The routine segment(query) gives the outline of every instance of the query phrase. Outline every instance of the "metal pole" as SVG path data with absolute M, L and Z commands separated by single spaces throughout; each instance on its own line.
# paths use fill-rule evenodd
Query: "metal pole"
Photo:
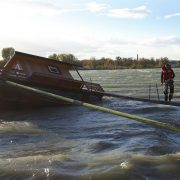
M 88 86 L 87 86 L 85 81 L 83 79 L 79 72 L 75 66 L 73 66 L 73 67 L 78 74 L 80 78 L 86 87 L 88 91 L 89 91 L 89 90 Z
M 158 87 L 157 82 L 156 85 L 156 91 L 157 89 L 158 100 L 160 100 Z
M 151 84 L 149 84 L 149 101 L 151 98 Z

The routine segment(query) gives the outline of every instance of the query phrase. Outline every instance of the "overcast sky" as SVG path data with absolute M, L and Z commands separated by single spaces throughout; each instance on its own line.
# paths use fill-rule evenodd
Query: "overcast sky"
M 156 58 L 163 57 L 167 57 L 172 60 L 180 60 L 180 0 L 97 0 L 93 1 L 89 0 L 0 0 L 0 50 L 5 47 L 14 47 L 15 50 L 42 56 L 47 56 L 53 53 L 72 53 L 79 59 L 95 57 L 96 58 L 106 57 L 115 58 L 116 56 L 136 58 L 137 53 L 141 57 L 149 58 L 152 57 Z

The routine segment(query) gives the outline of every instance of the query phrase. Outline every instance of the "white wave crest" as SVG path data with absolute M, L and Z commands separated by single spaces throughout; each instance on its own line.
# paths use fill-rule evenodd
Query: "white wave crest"
M 36 133 L 34 134 L 39 133 L 40 133 L 43 131 L 41 130 L 33 124 L 29 122 L 11 121 L 12 122 L 8 121 L 9 122 L 5 121 L 0 121 L 0 133 Z

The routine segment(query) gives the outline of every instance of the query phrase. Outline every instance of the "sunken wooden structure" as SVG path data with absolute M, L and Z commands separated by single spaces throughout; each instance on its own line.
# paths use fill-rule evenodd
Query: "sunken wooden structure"
M 84 81 L 82 77 L 78 71 L 79 66 L 77 65 L 55 60 L 33 55 L 32 55 L 16 51 L 13 55 L 1 70 L 0 73 L 0 107 L 25 107 L 30 106 L 30 107 L 46 105 L 57 104 L 53 100 L 45 98 L 42 96 L 37 96 L 37 94 L 30 93 L 25 91 L 18 88 L 13 88 L 9 86 L 6 82 L 7 80 L 39 89 L 56 94 L 75 99 L 85 101 L 94 101 L 101 100 L 103 95 L 104 90 L 99 84 L 90 82 Z M 71 70 L 75 70 L 78 74 L 80 80 L 75 80 L 71 74 Z M 67 102 L 58 102 L 58 104 L 66 104 Z

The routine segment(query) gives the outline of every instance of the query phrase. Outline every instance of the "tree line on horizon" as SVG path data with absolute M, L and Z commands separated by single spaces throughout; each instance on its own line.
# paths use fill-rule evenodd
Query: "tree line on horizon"
M 58 54 L 54 53 L 54 54 L 48 56 L 48 58 L 73 64 L 75 64 L 81 66 L 86 69 L 97 70 L 104 70 L 123 69 L 135 69 L 154 68 L 159 68 L 165 63 L 170 63 L 173 67 L 180 68 L 180 61 L 172 61 L 170 60 L 166 57 L 162 57 L 157 59 L 151 58 L 150 59 L 146 58 L 133 59 L 132 57 L 126 58 L 125 58 L 118 56 L 114 60 L 110 58 L 107 58 L 103 57 L 99 59 L 94 58 L 79 60 L 72 54 L 68 54 L 62 53 Z M 3 59 L 4 60 L 0 61 L 0 67 L 3 67 L 4 65 L 8 60 L 9 56 L 15 52 L 15 50 L 13 47 L 9 47 L 7 48 L 3 48 L 2 51 L 2 55 Z

